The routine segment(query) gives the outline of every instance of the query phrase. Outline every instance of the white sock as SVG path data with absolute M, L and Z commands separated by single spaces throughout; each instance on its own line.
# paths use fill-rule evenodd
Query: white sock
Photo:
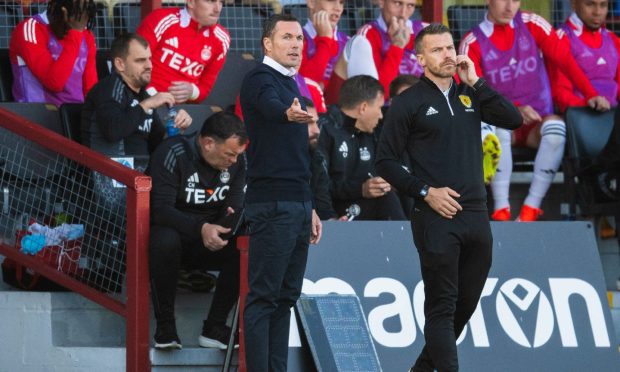
M 371 46 L 368 40 L 364 36 L 356 35 L 347 42 L 344 52 L 347 63 L 347 74 L 348 78 L 360 75 L 367 75 L 378 79 L 378 73 L 375 65 Z
M 491 183 L 491 187 L 494 200 L 494 209 L 497 210 L 510 207 L 509 200 L 509 190 L 513 164 L 512 163 L 511 138 L 511 131 L 506 129 L 496 128 L 495 134 L 497 135 L 501 145 L 501 154 L 496 174 Z
M 529 194 L 523 203 L 531 207 L 539 208 L 545 195 L 549 188 L 560 165 L 564 152 L 566 137 L 566 130 L 565 123 L 561 120 L 553 120 L 545 121 L 541 127 L 541 142 L 535 159 L 533 179 L 529 190 Z
M 489 134 L 496 134 L 496 128 L 492 125 L 488 124 L 484 122 L 481 122 L 481 138 L 483 141 L 485 137 Z

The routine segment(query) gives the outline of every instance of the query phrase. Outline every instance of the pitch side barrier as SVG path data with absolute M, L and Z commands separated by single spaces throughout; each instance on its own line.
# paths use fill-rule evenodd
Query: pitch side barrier
M 150 371 L 149 352 L 149 302 L 148 255 L 150 178 L 41 126 L 4 109 L 0 109 L 0 175 L 2 206 L 0 210 L 0 254 L 103 306 L 126 319 L 126 371 L 135 372 Z

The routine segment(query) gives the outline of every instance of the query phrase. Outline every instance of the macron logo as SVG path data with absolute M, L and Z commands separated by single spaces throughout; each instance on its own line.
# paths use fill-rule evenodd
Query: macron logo
M 426 116 L 429 116 L 434 115 L 439 113 L 438 111 L 431 106 L 431 108 L 430 106 L 426 113 Z
M 175 48 L 178 48 L 178 39 L 177 37 L 173 37 L 168 39 L 165 41 L 165 44 L 169 45 Z
M 345 158 L 348 156 L 348 147 L 346 143 L 346 142 L 343 141 L 339 148 L 339 153 L 340 151 L 344 159 Z
M 597 65 L 605 65 L 607 64 L 606 60 L 602 57 L 600 57 L 597 61 Z

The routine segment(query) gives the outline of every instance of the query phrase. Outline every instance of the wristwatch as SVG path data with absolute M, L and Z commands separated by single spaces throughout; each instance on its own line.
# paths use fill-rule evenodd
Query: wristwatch
M 419 196 L 422 198 L 425 198 L 428 194 L 429 188 L 431 188 L 427 185 L 424 185 L 419 192 Z

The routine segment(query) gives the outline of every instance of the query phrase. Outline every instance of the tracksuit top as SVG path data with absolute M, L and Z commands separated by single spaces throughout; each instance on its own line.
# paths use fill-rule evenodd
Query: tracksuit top
M 232 208 L 239 213 L 243 205 L 246 163 L 244 154 L 239 156 L 237 162 L 227 169 L 222 171 L 215 169 L 204 160 L 200 153 L 198 140 L 199 132 L 192 135 L 179 135 L 166 139 L 155 151 L 150 158 L 149 169 L 149 174 L 152 178 L 151 203 L 151 224 L 170 227 L 176 230 L 189 240 L 201 240 L 201 228 L 204 223 L 216 223 L 225 216 L 228 207 Z
M 343 51 L 346 44 L 350 37 L 341 31 L 335 31 L 334 38 L 319 37 L 315 28 L 312 22 L 309 19 L 303 28 L 304 40 L 304 46 L 302 64 L 300 68 L 300 73 L 305 77 L 312 79 L 318 83 L 323 82 L 326 86 L 328 81 L 339 58 Z
M 58 107 L 63 103 L 80 103 L 84 101 L 84 96 L 97 81 L 97 76 L 95 58 L 96 49 L 94 36 L 90 30 L 79 31 L 70 29 L 62 40 L 57 39 L 52 33 L 46 11 L 21 22 L 12 33 L 9 51 L 11 65 L 14 80 L 12 90 L 14 98 L 17 102 L 37 102 L 52 103 Z
M 160 8 L 149 14 L 142 22 L 136 31 L 148 41 L 151 49 L 153 68 L 152 79 L 149 87 L 159 91 L 166 92 L 172 81 L 185 81 L 195 84 L 199 90 L 199 96 L 191 102 L 200 102 L 206 98 L 214 84 L 218 74 L 224 65 L 227 53 L 230 47 L 230 37 L 226 29 L 219 24 L 202 27 L 189 15 L 186 8 Z
M 447 98 L 434 82 L 423 75 L 420 82 L 394 98 L 385 119 L 377 151 L 376 167 L 378 174 L 398 190 L 416 198 L 420 198 L 419 192 L 426 185 L 437 188 L 449 187 L 461 195 L 457 200 L 465 210 L 480 211 L 486 210 L 486 192 L 483 179 L 482 152 L 480 137 L 480 121 L 491 122 L 499 127 L 507 129 L 516 129 L 522 124 L 522 118 L 519 112 L 511 102 L 492 89 L 484 80 L 479 81 L 474 89 L 462 83 L 458 84 L 453 80 Z M 411 166 L 410 173 L 402 167 L 401 158 L 405 152 Z

